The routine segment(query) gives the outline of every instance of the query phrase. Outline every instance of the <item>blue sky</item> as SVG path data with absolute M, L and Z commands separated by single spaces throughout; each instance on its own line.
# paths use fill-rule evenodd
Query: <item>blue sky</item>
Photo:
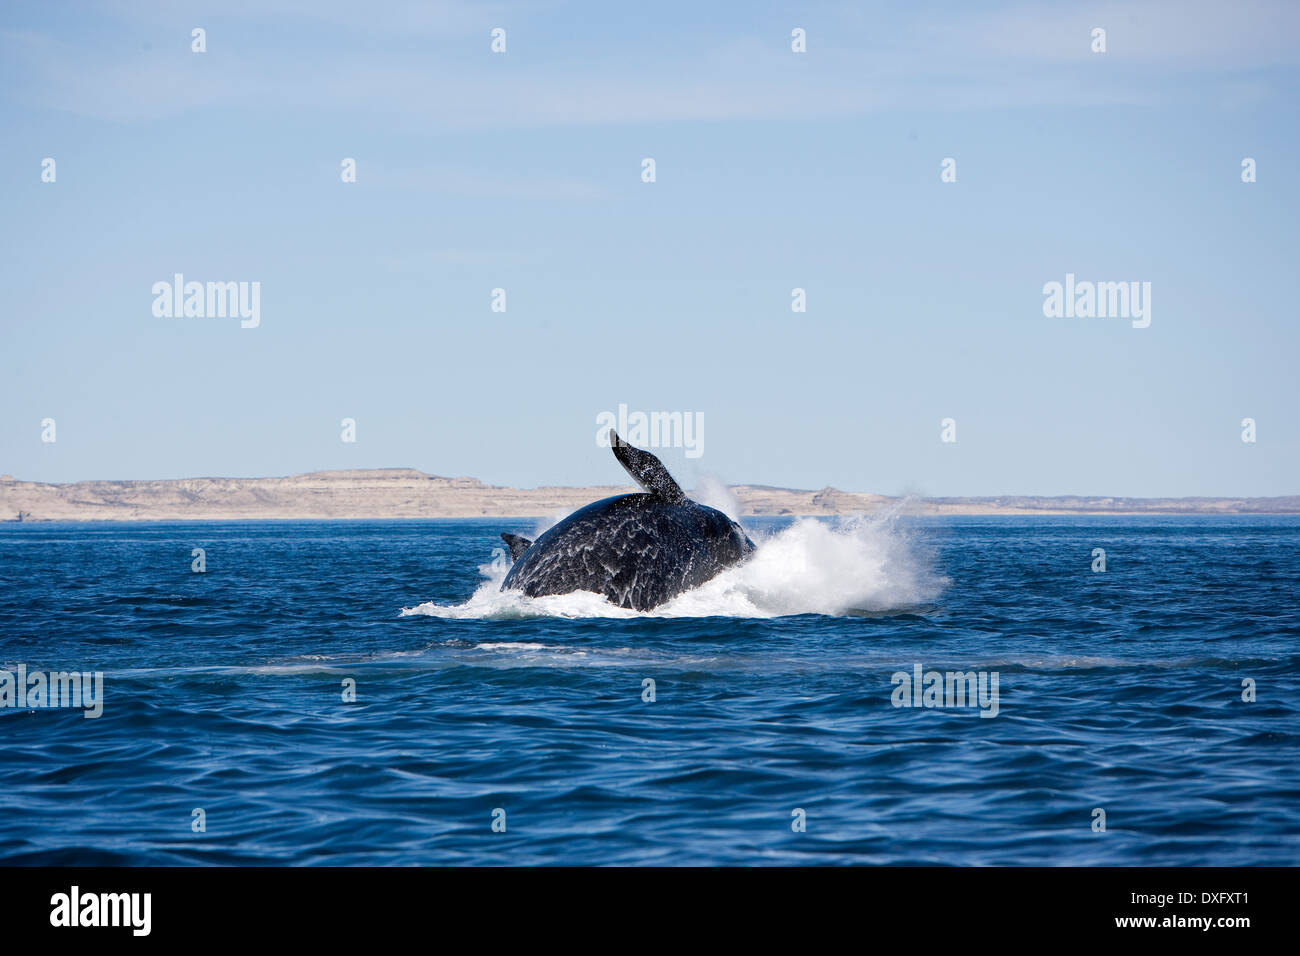
M 1300 428 L 1297 424 L 1297 70 L 1300 5 L 1282 2 L 720 4 L 235 2 L 215 3 L 6 4 L 0 11 L 0 210 L 4 224 L 0 262 L 0 472 L 31 480 L 278 475 L 328 468 L 401 466 L 519 486 L 621 482 L 623 473 L 593 438 L 602 410 L 673 410 L 703 416 L 703 456 L 659 452 L 686 486 L 705 472 L 731 482 L 921 494 L 1271 495 L 1300 493 Z M 196 281 L 260 281 L 262 321 L 154 317 L 152 285 L 179 272 Z M 1116 318 L 1045 318 L 1042 287 L 1072 272 L 1082 280 L 1151 282 L 1151 327 Z M 492 28 L 506 28 L 507 53 L 490 52 Z M 791 312 L 792 288 L 807 289 L 807 313 Z M 790 51 L 792 28 L 807 30 L 807 53 Z M 192 28 L 206 29 L 207 53 L 191 53 Z M 343 158 L 357 159 L 357 183 L 340 181 Z M 1241 182 L 1242 158 L 1256 159 L 1258 182 Z M 342 418 L 357 420 L 357 442 L 340 441 Z M 490 311 L 492 289 L 507 289 L 507 312 Z M 42 158 L 56 159 L 57 182 L 41 183 Z M 957 420 L 957 443 L 939 441 L 945 417 Z M 1257 442 L 1240 441 L 1244 417 L 1257 420 Z M 957 160 L 957 182 L 940 182 L 944 158 Z M 1091 52 L 1093 27 L 1106 29 L 1106 53 Z M 641 182 L 642 158 L 656 159 L 656 182 Z M 56 419 L 57 442 L 41 442 L 44 418 Z

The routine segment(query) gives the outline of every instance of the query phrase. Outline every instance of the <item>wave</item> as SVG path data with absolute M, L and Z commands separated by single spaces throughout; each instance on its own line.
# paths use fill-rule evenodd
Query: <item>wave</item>
M 932 570 L 932 561 L 923 544 L 900 526 L 901 505 L 869 515 L 852 516 L 830 521 L 804 517 L 766 536 L 755 536 L 757 550 L 746 562 L 646 613 L 617 607 L 598 594 L 587 592 L 532 598 L 517 591 L 499 591 L 508 568 L 497 562 L 478 567 L 485 580 L 464 604 L 444 604 L 432 601 L 401 610 L 402 616 L 423 615 L 453 619 L 702 617 L 766 618 L 805 614 L 845 616 L 882 614 L 930 607 L 950 582 Z

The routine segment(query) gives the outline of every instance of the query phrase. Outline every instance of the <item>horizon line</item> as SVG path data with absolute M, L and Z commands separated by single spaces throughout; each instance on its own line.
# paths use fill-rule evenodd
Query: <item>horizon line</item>
M 387 466 L 370 468 L 328 468 L 278 475 L 247 476 L 225 475 L 211 475 L 153 478 L 84 478 L 73 481 L 55 482 L 24 479 L 8 474 L 0 474 L 0 482 L 65 487 L 79 484 L 100 483 L 120 484 L 197 481 L 267 481 L 327 475 L 354 476 L 385 472 L 409 472 L 434 480 L 475 482 L 487 489 L 511 490 L 524 492 L 551 489 L 588 489 L 633 488 L 632 484 L 615 483 L 571 485 L 567 484 L 535 485 L 528 487 L 492 484 L 474 476 L 466 475 L 452 476 L 428 473 L 410 466 Z M 723 483 L 727 489 L 748 488 L 819 495 L 830 492 L 853 495 L 862 495 L 897 500 L 916 500 L 936 502 L 974 501 L 1013 498 L 1057 499 L 1106 499 L 1140 501 L 1209 501 L 1224 500 L 1265 501 L 1300 497 L 1300 491 L 1288 494 L 1270 495 L 1217 494 L 1187 495 L 1143 495 L 1070 492 L 1052 493 L 1005 492 L 997 494 L 969 495 L 953 495 L 891 494 L 873 491 L 858 491 L 827 485 L 818 489 L 793 487 L 741 481 Z

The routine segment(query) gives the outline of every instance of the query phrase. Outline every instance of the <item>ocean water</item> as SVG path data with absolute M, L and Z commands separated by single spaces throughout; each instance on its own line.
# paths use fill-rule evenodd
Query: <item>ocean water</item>
M 648 616 L 619 610 L 588 594 L 529 601 L 499 594 L 501 530 L 534 535 L 538 522 L 506 519 L 384 522 L 0 525 L 0 670 L 103 671 L 102 716 L 88 720 L 79 709 L 0 707 L 0 862 L 51 864 L 1294 864 L 1300 861 L 1300 518 L 914 518 L 886 515 L 854 521 L 746 520 L 761 549 L 753 561 Z M 997 674 L 997 704 L 899 707 L 894 675 L 936 670 Z M 206 573 L 192 572 L 193 548 L 205 549 Z M 1093 572 L 1094 548 L 1105 549 L 1106 571 Z

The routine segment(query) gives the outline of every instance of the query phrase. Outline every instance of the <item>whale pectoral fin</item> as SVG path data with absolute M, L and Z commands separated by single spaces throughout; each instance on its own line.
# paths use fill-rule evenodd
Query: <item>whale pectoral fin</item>
M 508 545 L 512 562 L 517 559 L 534 543 L 530 540 L 521 536 L 509 533 L 502 533 L 500 536 L 503 540 Z
M 687 500 L 685 494 L 659 459 L 651 453 L 625 443 L 611 427 L 609 434 L 611 447 L 618 461 L 646 492 L 670 502 L 677 502 Z

